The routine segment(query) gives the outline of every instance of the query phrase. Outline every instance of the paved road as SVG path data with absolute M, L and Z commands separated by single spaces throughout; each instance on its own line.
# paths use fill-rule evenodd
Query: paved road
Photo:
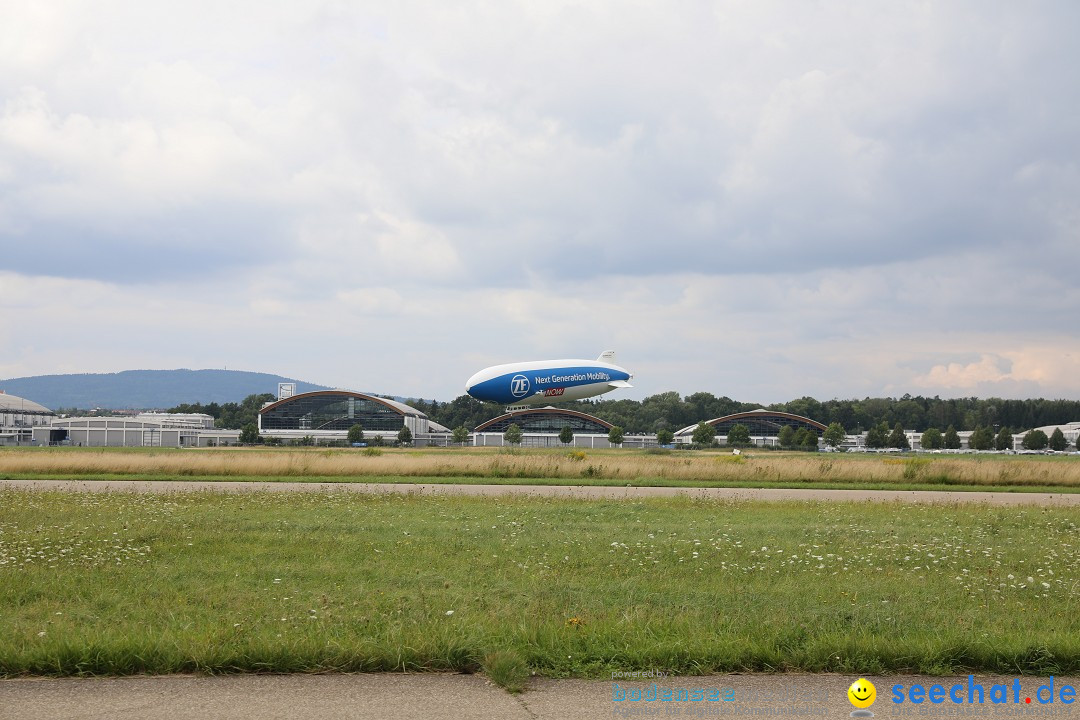
M 257 718 L 261 720 L 316 718 L 323 720 L 376 718 L 383 720 L 567 720 L 632 717 L 809 717 L 848 718 L 854 708 L 847 699 L 847 689 L 856 676 L 826 675 L 722 675 L 656 679 L 658 690 L 715 690 L 720 701 L 633 700 L 635 688 L 648 698 L 652 683 L 537 679 L 523 695 L 511 696 L 477 675 L 425 674 L 364 674 L 356 675 L 245 675 L 210 677 L 178 676 L 91 679 L 21 679 L 0 681 L 0 718 L 7 720 L 133 720 L 147 718 L 162 720 L 214 720 L 218 718 Z M 878 718 L 913 717 L 1005 717 L 1080 718 L 1080 700 L 1064 705 L 1066 686 L 1080 689 L 1080 678 L 1053 678 L 1054 703 L 1038 704 L 1037 691 L 1047 700 L 1051 678 L 1022 678 L 1017 704 L 1013 704 L 1013 677 L 976 677 L 973 683 L 982 687 L 984 704 L 968 704 L 969 695 L 978 700 L 978 690 L 968 690 L 969 678 L 895 676 L 884 678 L 870 676 L 877 689 L 877 699 L 869 709 Z M 943 686 L 942 703 L 894 704 L 892 687 L 902 685 L 905 699 L 915 683 L 929 691 L 935 683 Z M 991 704 L 995 684 L 1006 685 L 1005 704 Z M 955 684 L 962 686 L 954 692 L 964 703 L 955 705 L 947 695 Z M 615 701 L 621 692 L 626 699 Z
M 0 487 L 30 490 L 58 490 L 92 492 L 117 491 L 153 493 L 168 493 L 198 491 L 243 492 L 260 491 L 283 492 L 337 492 L 476 495 L 483 496 L 518 495 L 588 499 L 630 499 L 685 496 L 700 498 L 767 501 L 810 500 L 865 502 L 892 502 L 945 504 L 974 503 L 1003 505 L 1080 506 L 1080 494 L 869 490 L 787 489 L 703 488 L 647 487 L 444 484 L 325 482 L 226 482 L 127 480 L 0 480 Z

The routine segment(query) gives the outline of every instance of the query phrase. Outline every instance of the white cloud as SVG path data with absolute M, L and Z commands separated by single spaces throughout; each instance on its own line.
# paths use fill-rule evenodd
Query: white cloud
M 925 375 L 915 378 L 915 382 L 925 387 L 937 387 L 952 391 L 958 390 L 969 391 L 980 385 L 988 383 L 997 383 L 1010 377 L 1011 364 L 1006 362 L 1007 367 L 1002 367 L 1004 358 L 983 355 L 979 362 L 965 364 L 953 363 L 946 365 L 936 365 Z
M 1061 395 L 1080 393 L 1080 343 L 1066 341 L 1065 345 L 1031 346 L 1003 352 L 999 355 L 984 354 L 977 362 L 934 365 L 926 374 L 913 378 L 914 387 L 939 389 L 948 394 L 997 395 L 1014 396 L 1019 389 L 1027 388 L 1044 395 L 1053 388 Z

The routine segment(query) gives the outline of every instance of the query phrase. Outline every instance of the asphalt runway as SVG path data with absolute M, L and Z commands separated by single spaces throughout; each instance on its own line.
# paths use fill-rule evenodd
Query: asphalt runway
M 176 493 L 197 491 L 238 492 L 341 492 L 492 496 L 516 495 L 588 499 L 632 499 L 674 497 L 686 497 L 742 501 L 820 501 L 924 503 L 949 505 L 967 503 L 1012 506 L 1027 505 L 1080 507 L 1080 494 L 1050 493 L 795 489 L 703 488 L 592 486 L 437 484 L 326 482 L 235 482 L 124 480 L 9 480 L 0 480 L 0 488 L 92 492 Z
M 400 674 L 177 676 L 109 678 L 17 679 L 0 681 L 0 718 L 15 720 L 212 720 L 228 718 L 350 720 L 369 718 L 383 720 L 590 720 L 598 718 L 651 717 L 846 718 L 856 711 L 846 692 L 857 676 L 828 674 L 724 675 L 650 678 L 646 681 L 534 679 L 525 693 L 512 696 L 477 674 Z M 876 698 L 867 709 L 877 718 L 1018 718 L 1080 718 L 1080 704 L 1072 693 L 1080 686 L 1080 677 L 978 677 L 868 676 L 876 688 Z M 897 685 L 904 703 L 895 703 Z

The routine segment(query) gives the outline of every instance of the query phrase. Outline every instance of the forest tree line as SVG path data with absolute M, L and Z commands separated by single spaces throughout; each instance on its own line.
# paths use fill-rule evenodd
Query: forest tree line
M 971 398 L 946 399 L 906 395 L 899 398 L 873 398 L 821 401 L 808 397 L 767 405 L 743 402 L 701 391 L 684 397 L 672 391 L 646 397 L 643 401 L 602 399 L 560 403 L 558 407 L 586 412 L 622 428 L 628 433 L 654 433 L 662 429 L 677 431 L 702 421 L 761 408 L 800 415 L 828 425 L 836 421 L 850 434 L 861 433 L 884 422 L 891 428 L 898 423 L 905 429 L 920 432 L 930 427 L 945 428 L 952 426 L 961 431 L 983 427 L 1022 430 L 1080 420 L 1080 401 L 1070 400 Z M 411 399 L 406 402 L 449 429 L 464 425 L 470 429 L 504 412 L 504 407 L 462 395 L 449 403 Z
M 942 429 L 951 426 L 960 431 L 980 428 L 1010 428 L 1017 431 L 1080 420 L 1080 401 L 1068 400 L 977 398 L 944 399 L 905 395 L 899 398 L 873 398 L 821 401 L 808 397 L 767 405 L 737 401 L 725 396 L 719 398 L 707 392 L 698 392 L 684 397 L 671 391 L 647 397 L 643 400 L 605 399 L 560 403 L 558 407 L 577 410 L 598 417 L 631 433 L 654 433 L 663 429 L 677 431 L 702 421 L 761 408 L 801 415 L 825 424 L 838 423 L 849 433 L 857 434 L 884 423 L 891 428 L 899 423 L 904 429 L 920 432 L 931 427 Z M 404 402 L 428 415 L 430 419 L 452 429 L 463 425 L 470 430 L 487 421 L 504 413 L 504 407 L 463 395 L 449 402 L 409 399 Z M 250 395 L 239 403 L 185 404 L 172 408 L 168 412 L 205 413 L 215 417 L 217 427 L 238 429 L 256 420 L 258 411 L 273 395 Z

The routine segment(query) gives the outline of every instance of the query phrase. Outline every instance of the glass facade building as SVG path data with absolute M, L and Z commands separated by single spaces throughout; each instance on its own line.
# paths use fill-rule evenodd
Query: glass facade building
M 570 427 L 575 434 L 598 434 L 607 435 L 613 425 L 595 417 L 575 411 L 552 408 L 540 408 L 518 411 L 500 416 L 486 422 L 476 428 L 476 433 L 504 433 L 511 424 L 517 424 L 524 433 L 557 434 L 565 427 Z
M 763 410 L 755 410 L 721 417 L 707 422 L 715 427 L 718 436 L 727 436 L 734 425 L 741 424 L 747 427 L 751 436 L 756 437 L 777 437 L 784 426 L 790 426 L 797 430 L 801 428 L 806 428 L 820 436 L 827 428 L 822 424 L 809 418 L 787 413 Z M 676 436 L 691 435 L 696 426 L 691 426 L 677 432 Z
M 260 430 L 266 431 L 283 430 L 294 430 L 315 432 L 326 431 L 346 431 L 355 424 L 361 425 L 365 432 L 372 431 L 398 432 L 405 424 L 408 417 L 426 419 L 426 415 L 404 404 L 391 400 L 349 391 L 318 391 L 293 396 L 270 404 L 260 411 Z

